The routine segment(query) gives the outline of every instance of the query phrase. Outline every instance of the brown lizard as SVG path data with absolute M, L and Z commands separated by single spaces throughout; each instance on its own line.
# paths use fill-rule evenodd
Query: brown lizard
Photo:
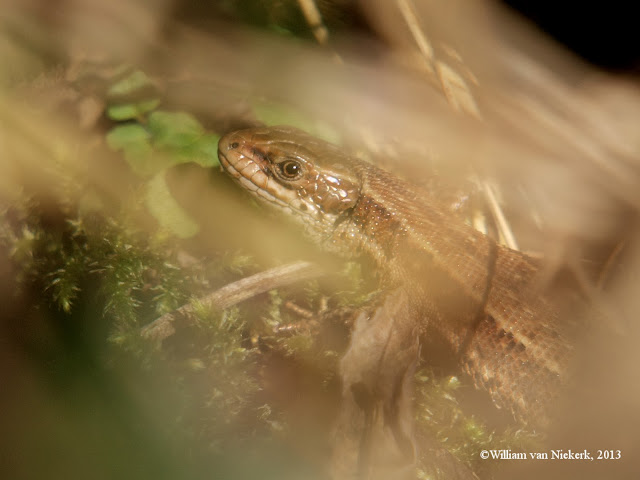
M 343 404 L 337 426 L 333 473 L 335 478 L 400 478 L 400 471 L 410 472 L 417 451 L 413 441 L 411 415 L 412 378 L 419 353 L 419 339 L 434 333 L 445 338 L 476 385 L 488 391 L 496 404 L 510 409 L 516 417 L 541 421 L 564 384 L 571 357 L 570 326 L 560 298 L 541 287 L 539 261 L 517 251 L 506 248 L 450 214 L 432 194 L 368 163 L 350 157 L 334 146 L 290 126 L 245 129 L 227 134 L 219 142 L 219 155 L 223 168 L 249 192 L 292 217 L 320 246 L 344 255 L 366 255 L 375 261 L 382 281 L 388 292 L 375 310 L 361 313 L 353 325 L 350 346 L 342 359 L 340 373 L 343 384 Z

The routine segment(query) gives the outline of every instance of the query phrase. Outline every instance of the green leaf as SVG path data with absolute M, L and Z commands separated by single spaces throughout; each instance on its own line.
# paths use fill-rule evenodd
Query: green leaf
M 170 154 L 172 158 L 170 165 L 190 162 L 194 162 L 206 167 L 218 166 L 217 146 L 219 139 L 219 135 L 207 133 L 195 117 L 186 113 L 178 112 L 177 113 L 158 111 L 150 114 L 148 126 L 154 146 Z
M 111 86 L 107 92 L 108 96 L 113 97 L 129 95 L 145 88 L 153 85 L 153 83 L 145 73 L 137 69 L 128 76 Z
M 218 151 L 218 144 L 220 136 L 216 134 L 206 134 L 197 141 L 197 156 L 191 160 L 203 166 L 219 166 Z
M 106 136 L 106 140 L 109 147 L 114 150 L 123 150 L 125 151 L 133 145 L 149 144 L 150 135 L 145 128 L 140 125 L 131 124 L 133 125 L 122 125 L 114 127 Z
M 189 238 L 198 233 L 199 229 L 198 225 L 177 202 L 172 195 L 166 182 L 165 176 L 166 171 L 158 172 L 148 183 L 145 199 L 145 203 L 150 212 L 162 226 L 180 238 Z
M 111 120 L 118 121 L 123 121 L 137 119 L 158 107 L 160 103 L 160 99 L 151 99 L 133 103 L 111 105 L 107 109 L 107 115 Z
M 156 111 L 149 115 L 148 126 L 154 142 L 154 145 L 160 148 L 170 148 L 181 149 L 194 144 L 204 133 L 204 129 L 200 123 L 192 115 L 181 112 L 174 113 L 161 111 Z
M 181 163 L 194 162 L 204 167 L 211 167 L 218 166 L 219 162 L 217 152 L 217 147 L 220 136 L 213 134 L 206 134 L 193 143 L 178 150 L 173 150 L 172 153 L 175 157 L 175 164 Z
M 158 163 L 153 161 L 153 153 L 150 141 L 150 136 L 146 129 L 140 125 L 122 125 L 114 127 L 107 135 L 106 139 L 108 146 L 115 151 L 123 151 L 125 158 L 135 173 L 141 176 L 147 176 L 157 172 L 160 168 L 164 168 L 165 165 L 158 165 Z

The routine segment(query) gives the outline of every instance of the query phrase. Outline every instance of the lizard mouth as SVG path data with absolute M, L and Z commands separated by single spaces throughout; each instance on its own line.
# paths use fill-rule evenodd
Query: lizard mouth
M 286 188 L 275 181 L 269 167 L 269 162 L 262 155 L 258 155 L 255 149 L 248 144 L 252 143 L 244 139 L 241 132 L 233 132 L 219 139 L 218 154 L 222 168 L 238 183 L 252 194 L 272 205 L 285 210 L 289 213 L 308 214 L 310 209 L 306 202 L 298 195 L 296 190 Z
M 250 160 L 245 162 L 244 169 L 241 164 L 244 157 L 226 154 L 219 150 L 219 158 L 221 165 L 225 172 L 229 175 L 244 188 L 253 194 L 262 197 L 267 201 L 282 206 L 288 206 L 286 202 L 271 194 L 267 188 L 269 184 L 267 175 L 264 171 L 256 170 L 247 172 L 251 165 L 256 165 Z
M 302 224 L 306 235 L 323 243 L 330 234 L 335 221 L 335 215 L 328 214 L 312 202 L 299 194 L 298 189 L 287 188 L 280 184 L 274 177 L 268 157 L 262 152 L 258 151 L 255 147 L 249 134 L 239 130 L 226 135 L 220 139 L 218 147 L 218 155 L 222 169 L 237 183 L 262 202 L 275 210 L 283 213 L 294 222 Z

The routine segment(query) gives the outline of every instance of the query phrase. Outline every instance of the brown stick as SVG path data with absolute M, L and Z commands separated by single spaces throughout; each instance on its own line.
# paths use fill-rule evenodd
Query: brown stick
M 214 306 L 220 309 L 225 309 L 260 294 L 279 287 L 321 276 L 321 271 L 317 265 L 307 262 L 296 262 L 267 270 L 227 285 L 197 300 L 202 304 Z M 172 324 L 177 317 L 183 317 L 187 314 L 193 312 L 194 308 L 192 304 L 188 303 L 177 309 L 158 318 L 141 329 L 141 335 L 145 338 L 155 340 L 159 343 L 176 332 Z

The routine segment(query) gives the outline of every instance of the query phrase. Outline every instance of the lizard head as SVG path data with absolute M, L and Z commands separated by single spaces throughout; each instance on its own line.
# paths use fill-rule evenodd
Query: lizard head
M 350 169 L 348 157 L 333 145 L 318 139 L 300 130 L 286 126 L 276 126 L 235 131 L 224 136 L 219 140 L 218 153 L 222 168 L 244 188 L 262 201 L 283 210 L 297 221 L 303 223 L 310 234 L 318 234 L 324 237 L 331 234 L 335 226 L 342 222 L 356 204 L 360 196 L 362 182 L 356 172 Z

